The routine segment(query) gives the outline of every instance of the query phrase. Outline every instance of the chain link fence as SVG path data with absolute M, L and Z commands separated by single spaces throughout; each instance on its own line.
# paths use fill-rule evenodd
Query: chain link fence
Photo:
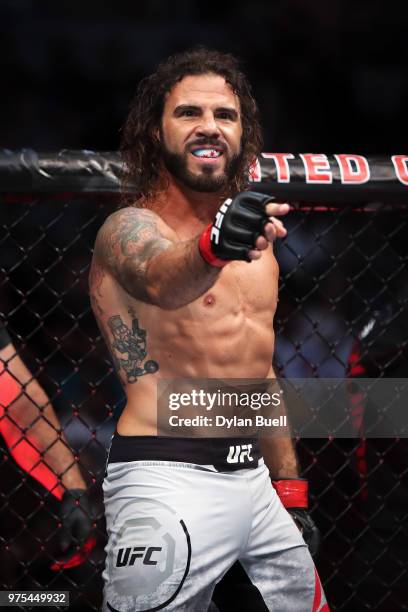
M 107 446 L 124 402 L 123 392 L 90 309 L 87 280 L 93 243 L 99 227 L 118 204 L 118 189 L 105 164 L 103 171 L 113 186 L 104 190 L 103 185 L 70 185 L 66 177 L 40 193 L 31 183 L 19 191 L 4 187 L 0 199 L 0 314 L 22 358 L 47 392 L 81 467 L 97 508 L 97 545 L 86 563 L 76 568 L 55 573 L 49 568 L 56 556 L 55 537 L 58 530 L 55 502 L 45 501 L 41 485 L 20 470 L 3 443 L 0 485 L 1 589 L 70 590 L 72 610 L 99 610 L 101 599 L 105 540 L 101 484 L 104 474 Z M 275 246 L 281 273 L 280 297 L 275 323 L 277 337 L 275 364 L 277 375 L 292 378 L 373 376 L 407 377 L 408 369 L 408 321 L 407 316 L 408 282 L 408 210 L 400 203 L 341 203 L 324 205 L 320 194 L 318 206 L 299 201 L 287 219 L 288 237 Z M 361 438 L 351 440 L 331 439 L 297 440 L 297 447 L 304 476 L 310 480 L 312 513 L 323 534 L 323 545 L 317 564 L 332 610 L 408 610 L 408 496 L 407 441 L 403 439 L 364 439 L 364 406 L 360 406 L 350 386 L 350 408 L 360 420 Z
M 276 247 L 281 273 L 280 298 L 276 321 L 277 339 L 276 362 L 278 375 L 295 378 L 322 377 L 383 377 L 404 378 L 408 376 L 408 289 L 407 238 L 408 209 L 378 204 L 364 210 L 345 207 L 334 212 L 322 211 L 294 212 L 287 221 L 290 236 Z M 350 411 L 359 422 L 361 439 L 299 440 L 297 445 L 304 476 L 310 480 L 313 514 L 324 536 L 324 544 L 318 565 L 331 608 L 335 610 L 408 610 L 408 484 L 407 439 L 364 439 L 365 419 L 370 407 L 361 405 L 350 383 Z

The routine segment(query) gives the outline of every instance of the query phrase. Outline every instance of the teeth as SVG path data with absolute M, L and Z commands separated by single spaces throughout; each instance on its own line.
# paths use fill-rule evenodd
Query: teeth
M 192 152 L 194 156 L 201 157 L 214 158 L 218 157 L 222 154 L 221 151 L 218 151 L 214 149 L 201 149 L 193 151 Z

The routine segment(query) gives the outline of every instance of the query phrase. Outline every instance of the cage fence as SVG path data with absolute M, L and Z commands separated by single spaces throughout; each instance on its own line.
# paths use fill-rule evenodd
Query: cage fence
M 56 557 L 57 516 L 54 503 L 45 496 L 41 486 L 16 464 L 6 446 L 2 444 L 0 502 L 1 572 L 1 589 L 70 590 L 72 610 L 98 610 L 101 600 L 105 537 L 101 485 L 104 475 L 107 449 L 125 398 L 90 308 L 88 293 L 88 274 L 95 235 L 105 219 L 120 203 L 119 180 L 120 164 L 116 155 L 69 152 L 43 157 L 26 151 L 19 154 L 4 152 L 0 157 L 0 313 L 18 351 L 49 396 L 97 506 L 97 545 L 84 565 L 55 573 L 49 568 Z M 386 160 L 369 160 L 373 178 L 378 174 L 378 184 L 359 184 L 345 190 L 339 172 L 330 184 L 307 184 L 307 169 L 298 156 L 293 156 L 292 182 L 279 182 L 278 162 L 270 156 L 262 160 L 251 188 L 272 192 L 280 199 L 292 201 L 293 209 L 285 221 L 289 236 L 274 246 L 280 269 L 279 305 L 275 319 L 276 336 L 275 367 L 278 377 L 299 378 L 407 377 L 408 222 L 407 185 L 385 176 Z M 407 441 L 402 438 L 373 439 L 364 437 L 364 407 L 361 413 L 361 437 L 352 439 L 297 439 L 297 447 L 303 474 L 310 482 L 312 514 L 321 531 L 323 543 L 317 564 L 332 610 L 408 610 L 408 496 Z M 351 411 L 359 409 L 351 387 L 348 399 Z M 8 418 L 5 406 L 0 422 Z

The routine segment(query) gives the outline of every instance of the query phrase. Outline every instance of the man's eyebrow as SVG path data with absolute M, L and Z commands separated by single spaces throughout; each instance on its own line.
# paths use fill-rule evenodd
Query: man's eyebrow
M 179 105 L 174 109 L 173 113 L 174 115 L 178 115 L 185 111 L 201 112 L 201 108 L 198 106 L 193 105 L 189 104 L 181 104 L 183 105 Z
M 202 108 L 198 106 L 190 104 L 181 104 L 174 108 L 173 114 L 177 116 L 186 111 L 198 112 L 198 113 L 202 112 Z M 217 107 L 214 112 L 217 113 L 228 113 L 232 119 L 238 119 L 238 112 L 232 107 Z

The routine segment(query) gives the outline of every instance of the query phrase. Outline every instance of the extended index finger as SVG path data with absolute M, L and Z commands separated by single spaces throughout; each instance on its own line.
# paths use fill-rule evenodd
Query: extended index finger
M 284 215 L 288 213 L 290 209 L 290 207 L 288 203 L 270 203 L 266 205 L 265 210 L 267 215 L 270 216 L 277 216 Z

